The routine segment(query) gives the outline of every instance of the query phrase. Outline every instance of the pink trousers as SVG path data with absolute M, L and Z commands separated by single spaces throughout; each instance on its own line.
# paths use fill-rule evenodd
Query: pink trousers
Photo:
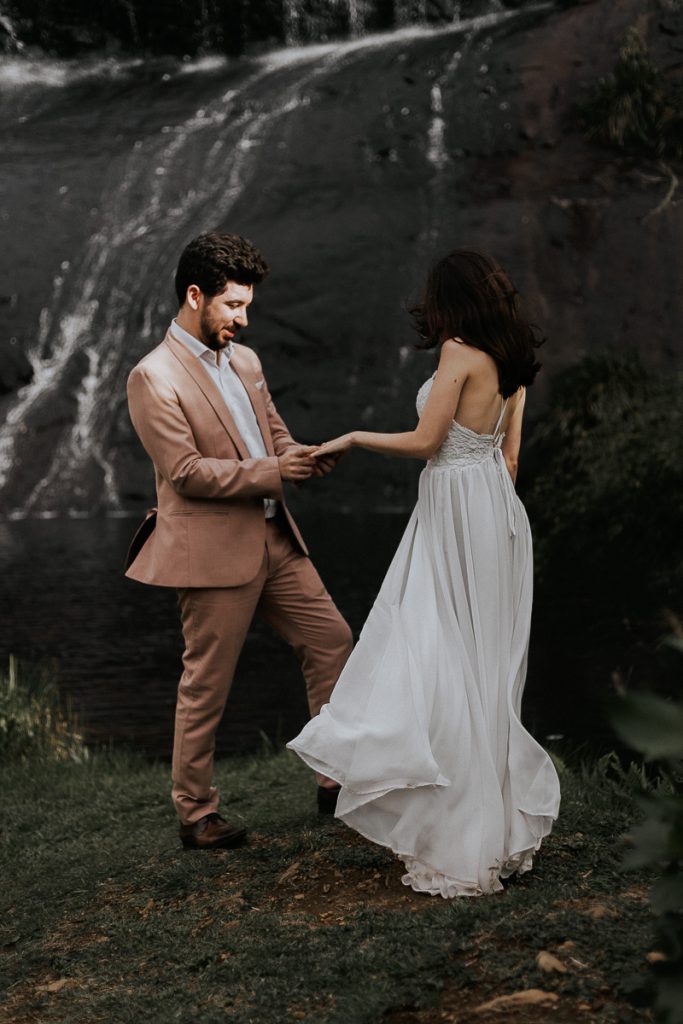
M 266 545 L 261 569 L 255 578 L 243 586 L 220 588 L 185 588 L 178 591 L 184 640 L 183 670 L 178 689 L 172 769 L 172 799 L 182 824 L 189 824 L 219 808 L 219 792 L 212 782 L 216 730 L 223 714 L 238 658 L 251 622 L 256 612 L 290 644 L 301 662 L 311 716 L 316 715 L 328 699 L 352 648 L 352 633 L 330 597 L 310 559 L 297 548 L 287 527 L 278 516 L 266 522 Z

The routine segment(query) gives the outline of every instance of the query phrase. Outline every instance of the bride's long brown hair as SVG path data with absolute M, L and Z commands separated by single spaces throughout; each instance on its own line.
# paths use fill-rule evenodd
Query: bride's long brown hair
M 506 273 L 493 257 L 481 251 L 454 250 L 434 264 L 429 273 L 421 301 L 410 310 L 414 326 L 423 341 L 417 348 L 429 349 L 451 337 L 457 337 L 487 353 L 495 360 L 498 370 L 500 392 L 505 397 L 512 395 L 521 386 L 531 385 L 541 365 L 536 359 L 535 350 L 545 341 L 526 317 L 522 309 L 518 294 Z

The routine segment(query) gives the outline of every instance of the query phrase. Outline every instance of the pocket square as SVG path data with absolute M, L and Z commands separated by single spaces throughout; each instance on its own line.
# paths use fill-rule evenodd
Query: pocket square
M 255 382 L 255 387 L 258 389 L 262 389 L 264 385 L 265 381 L 263 377 Z

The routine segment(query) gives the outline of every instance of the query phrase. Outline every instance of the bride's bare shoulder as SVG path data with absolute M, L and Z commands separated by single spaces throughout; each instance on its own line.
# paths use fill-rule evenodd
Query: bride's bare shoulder
M 445 340 L 442 345 L 441 352 L 441 359 L 450 362 L 463 366 L 467 366 L 473 369 L 487 361 L 490 357 L 480 349 L 474 346 L 469 345 L 460 338 L 454 337 Z
M 448 338 L 442 343 L 441 352 L 441 359 L 455 359 L 461 361 L 470 358 L 472 353 L 478 351 L 465 343 L 462 339 L 456 338 Z

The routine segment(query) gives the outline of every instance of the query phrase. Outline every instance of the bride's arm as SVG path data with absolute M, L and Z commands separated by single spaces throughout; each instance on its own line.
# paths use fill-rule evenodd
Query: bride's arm
M 510 418 L 502 445 L 502 452 L 513 482 L 516 482 L 519 453 L 521 442 L 522 424 L 526 393 L 526 389 L 522 387 L 515 397 L 515 405 Z
M 400 433 L 379 433 L 367 431 L 354 431 L 322 446 L 320 450 L 321 455 L 333 452 L 347 450 L 351 447 L 359 447 L 387 455 L 423 459 L 431 458 L 443 441 L 453 420 L 462 388 L 468 373 L 468 358 L 466 348 L 449 339 L 443 344 L 438 368 L 430 393 L 417 426 L 414 430 Z

